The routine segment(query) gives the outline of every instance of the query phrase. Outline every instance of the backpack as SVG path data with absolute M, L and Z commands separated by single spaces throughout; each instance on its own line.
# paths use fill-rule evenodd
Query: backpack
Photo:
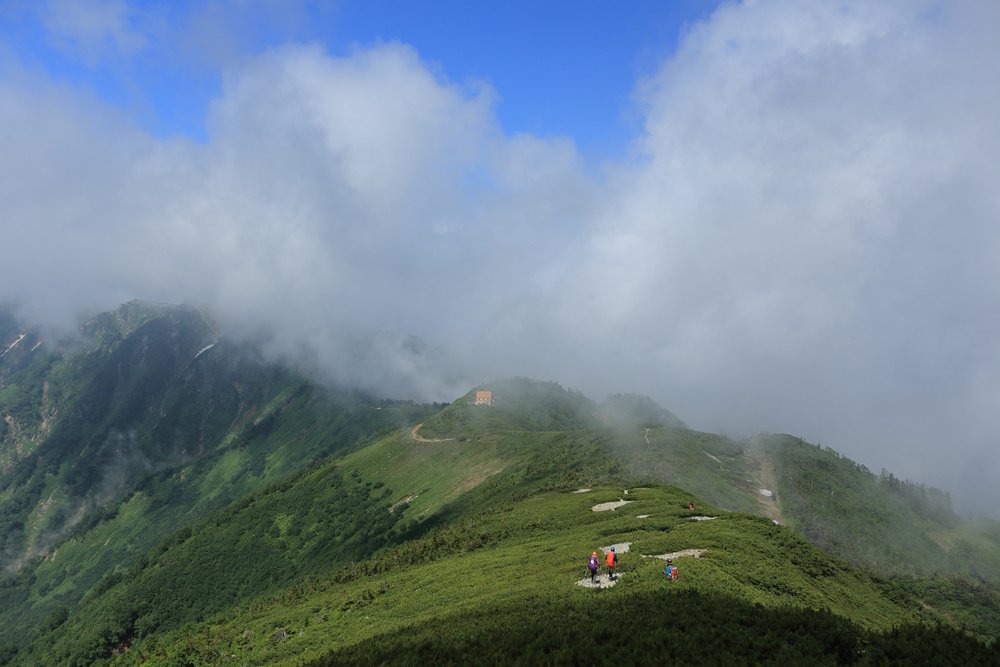
M 596 556 L 591 556 L 589 560 L 589 564 L 588 566 L 591 571 L 596 571 L 600 565 Z

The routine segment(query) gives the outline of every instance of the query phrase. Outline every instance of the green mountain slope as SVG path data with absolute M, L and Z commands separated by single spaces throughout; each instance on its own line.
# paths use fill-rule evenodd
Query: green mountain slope
M 993 658 L 986 646 L 947 628 L 891 634 L 893 628 L 953 620 L 924 606 L 913 592 L 830 556 L 768 519 L 744 513 L 727 513 L 696 498 L 696 511 L 687 509 L 691 494 L 673 487 L 626 488 L 631 476 L 620 464 L 619 434 L 603 427 L 556 430 L 524 428 L 551 425 L 556 420 L 475 406 L 465 397 L 414 428 L 405 428 L 228 507 L 176 535 L 120 575 L 101 582 L 77 609 L 52 617 L 16 656 L 18 663 L 119 664 L 288 664 L 398 659 L 402 650 L 415 659 L 428 651 L 460 661 L 476 656 L 517 656 L 533 662 L 552 651 L 561 638 L 581 635 L 567 620 L 600 613 L 605 603 L 643 618 L 640 627 L 650 630 L 684 610 L 683 627 L 711 627 L 731 638 L 722 648 L 707 649 L 697 642 L 630 641 L 622 629 L 605 629 L 605 642 L 635 651 L 637 660 L 662 655 L 719 661 L 724 655 L 763 655 L 780 643 L 799 655 L 836 656 L 845 664 L 909 650 L 933 651 L 927 637 L 942 637 L 973 664 Z M 607 591 L 581 588 L 587 554 L 601 547 L 623 545 L 619 584 Z M 524 382 L 528 390 L 550 393 L 549 405 L 578 404 L 576 395 L 555 386 Z M 595 644 L 581 637 L 553 655 L 580 660 Z M 668 583 L 657 555 L 674 553 L 682 578 Z M 589 423 L 585 415 L 568 422 L 575 426 Z M 524 645 L 528 627 L 537 643 Z M 497 629 L 497 614 L 512 620 Z M 615 509 L 593 511 L 609 501 Z
M 611 449 L 612 435 L 598 426 L 595 403 L 556 384 L 522 379 L 488 385 L 499 398 L 493 407 L 473 405 L 473 391 L 425 420 L 409 432 L 399 432 L 345 457 L 343 464 L 373 482 L 381 482 L 393 489 L 392 502 L 407 505 L 416 520 L 454 512 L 452 505 L 461 498 L 461 506 L 480 500 L 492 502 L 529 489 L 560 487 L 568 485 L 625 480 L 623 467 Z
M 331 570 L 350 559 L 362 559 L 399 536 L 395 528 L 400 516 L 389 513 L 384 491 L 326 464 L 240 501 L 173 535 L 157 549 L 128 568 L 104 578 L 82 602 L 81 613 L 71 615 L 40 657 L 27 659 L 65 664 L 91 664 L 134 636 L 146 636 L 176 628 L 229 608 L 232 604 L 289 586 L 307 575 Z
M 953 512 L 947 493 L 898 479 L 884 470 L 878 477 L 863 467 L 831 450 L 818 447 L 788 436 L 772 436 L 758 440 L 756 445 L 773 463 L 778 492 L 778 504 L 789 526 L 822 548 L 883 573 L 922 576 L 959 574 L 1000 583 L 1000 523 L 983 520 L 963 520 Z
M 428 413 L 428 408 L 410 403 L 370 400 L 354 393 L 320 390 L 296 374 L 265 362 L 251 349 L 220 339 L 199 310 L 133 303 L 88 322 L 79 342 L 13 348 L 0 362 L 0 412 L 7 425 L 0 447 L 5 462 L 0 472 L 0 535 L 7 578 L 0 589 L 0 644 L 20 645 L 51 616 L 73 608 L 86 592 L 116 576 L 175 531 L 232 502 L 279 481 L 330 454 L 396 428 Z
M 266 363 L 251 347 L 220 338 L 209 318 L 196 308 L 133 303 L 88 322 L 77 342 L 53 343 L 7 316 L 0 325 L 0 538 L 7 575 L 0 583 L 0 657 L 21 664 L 245 664 L 482 658 L 579 661 L 597 646 L 609 644 L 635 658 L 718 662 L 766 655 L 780 645 L 797 655 L 849 663 L 898 659 L 917 649 L 936 656 L 935 640 L 975 664 L 996 656 L 960 628 L 986 639 L 1000 636 L 1000 599 L 994 587 L 1000 532 L 992 521 L 962 521 L 951 510 L 946 495 L 869 471 L 833 453 L 781 435 L 743 442 L 687 428 L 676 416 L 644 397 L 620 393 L 600 403 L 553 383 L 522 379 L 490 383 L 494 405 L 474 405 L 474 391 L 445 407 L 369 399 L 353 392 L 322 390 L 290 370 Z M 598 547 L 629 542 L 618 586 L 597 592 L 576 585 L 587 554 Z M 605 606 L 636 617 L 635 631 L 679 626 L 687 638 L 674 642 L 606 627 L 592 634 L 566 620 L 598 617 Z M 667 583 L 656 554 L 707 549 L 678 557 L 683 579 Z M 591 506 L 627 500 L 614 511 L 592 512 Z

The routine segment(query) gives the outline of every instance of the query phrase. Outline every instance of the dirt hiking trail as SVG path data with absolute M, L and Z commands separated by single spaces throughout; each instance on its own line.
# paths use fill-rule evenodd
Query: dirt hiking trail
M 409 437 L 415 441 L 425 443 L 430 443 L 450 441 L 456 440 L 456 438 L 423 438 L 418 434 L 419 430 L 423 425 L 423 423 L 418 423 L 410 432 Z

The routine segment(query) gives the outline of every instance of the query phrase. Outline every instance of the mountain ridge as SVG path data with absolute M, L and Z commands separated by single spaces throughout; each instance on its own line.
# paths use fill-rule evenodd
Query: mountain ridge
M 327 391 L 278 366 L 265 364 L 255 351 L 224 340 L 194 359 L 217 335 L 195 308 L 166 309 L 133 302 L 116 314 L 104 314 L 87 322 L 84 334 L 61 349 L 37 348 L 32 359 L 18 361 L 17 373 L 4 375 L 6 386 L 0 389 L 0 411 L 36 428 L 3 430 L 0 451 L 7 462 L 0 478 L 0 536 L 8 580 L 0 600 L 0 612 L 7 620 L 0 632 L 0 642 L 39 626 L 50 613 L 73 606 L 105 576 L 139 557 L 174 531 L 341 448 L 406 423 L 428 410 L 412 403 L 374 400 L 350 391 Z M 11 369 L 5 357 L 0 373 Z
M 830 608 L 852 588 L 857 601 L 833 614 L 852 623 L 846 634 L 886 643 L 890 625 L 867 626 L 862 613 L 866 599 L 905 600 L 890 616 L 899 624 L 944 622 L 990 639 L 1000 634 L 1000 602 L 991 583 L 1000 578 L 1000 531 L 993 522 L 963 522 L 950 508 L 946 494 L 871 471 L 835 453 L 790 436 L 763 436 L 747 442 L 693 430 L 647 397 L 619 393 L 599 402 L 553 382 L 517 378 L 486 383 L 444 406 L 375 399 L 355 392 L 323 388 L 223 337 L 199 308 L 134 302 L 88 321 L 80 339 L 67 346 L 16 347 L 0 361 L 0 414 L 11 419 L 0 431 L 0 507 L 7 564 L 15 564 L 0 588 L 0 644 L 23 662 L 59 655 L 58 663 L 135 662 L 123 652 L 135 645 L 157 660 L 192 641 L 210 619 L 310 588 L 373 581 L 348 608 L 366 607 L 383 598 L 393 567 L 424 567 L 420 549 L 444 550 L 446 560 L 475 552 L 495 566 L 528 535 L 549 535 L 552 553 L 574 552 L 575 525 L 553 523 L 537 503 L 549 497 L 554 513 L 574 489 L 649 487 L 671 519 L 653 532 L 663 537 L 696 524 L 708 539 L 715 527 L 736 527 L 713 538 L 722 552 L 763 539 L 760 554 L 773 574 L 737 591 L 738 599 L 780 600 L 769 596 L 788 587 L 772 549 L 800 550 L 800 539 L 770 537 L 776 519 L 836 556 L 810 551 L 804 562 L 838 562 L 820 570 L 861 572 L 862 585 L 840 580 L 824 597 L 793 586 L 783 594 L 794 608 Z M 723 562 L 699 586 L 741 578 Z M 28 330 L 0 316 L 0 344 Z M 688 501 L 718 520 L 685 524 Z M 218 591 L 184 584 L 195 570 L 219 584 Z M 506 528 L 474 517 L 518 517 L 525 507 L 536 508 Z M 503 598 L 503 590 L 481 582 L 487 606 Z M 474 391 L 492 390 L 494 405 L 474 405 Z M 559 592 L 551 603 L 588 606 Z M 349 654 L 328 644 L 313 656 Z M 107 466 L 122 468 L 109 493 Z M 650 592 L 648 581 L 632 591 L 640 597 Z M 831 631 L 840 621 L 812 620 Z M 615 522 L 606 537 L 624 538 Z M 336 489 L 357 502 L 341 504 Z M 35 545 L 35 555 L 11 548 Z M 565 568 L 557 558 L 545 567 Z M 255 639 L 246 650 L 263 650 Z

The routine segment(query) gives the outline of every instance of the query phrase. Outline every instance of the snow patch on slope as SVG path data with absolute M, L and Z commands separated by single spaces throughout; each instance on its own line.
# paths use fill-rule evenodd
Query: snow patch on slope
M 8 353 L 26 337 L 27 333 L 22 333 L 1 355 L 0 353 L 0 358 L 2 358 Z
M 216 341 L 204 347 L 196 353 L 194 359 L 196 359 L 204 353 L 206 352 L 215 346 L 217 341 Z

